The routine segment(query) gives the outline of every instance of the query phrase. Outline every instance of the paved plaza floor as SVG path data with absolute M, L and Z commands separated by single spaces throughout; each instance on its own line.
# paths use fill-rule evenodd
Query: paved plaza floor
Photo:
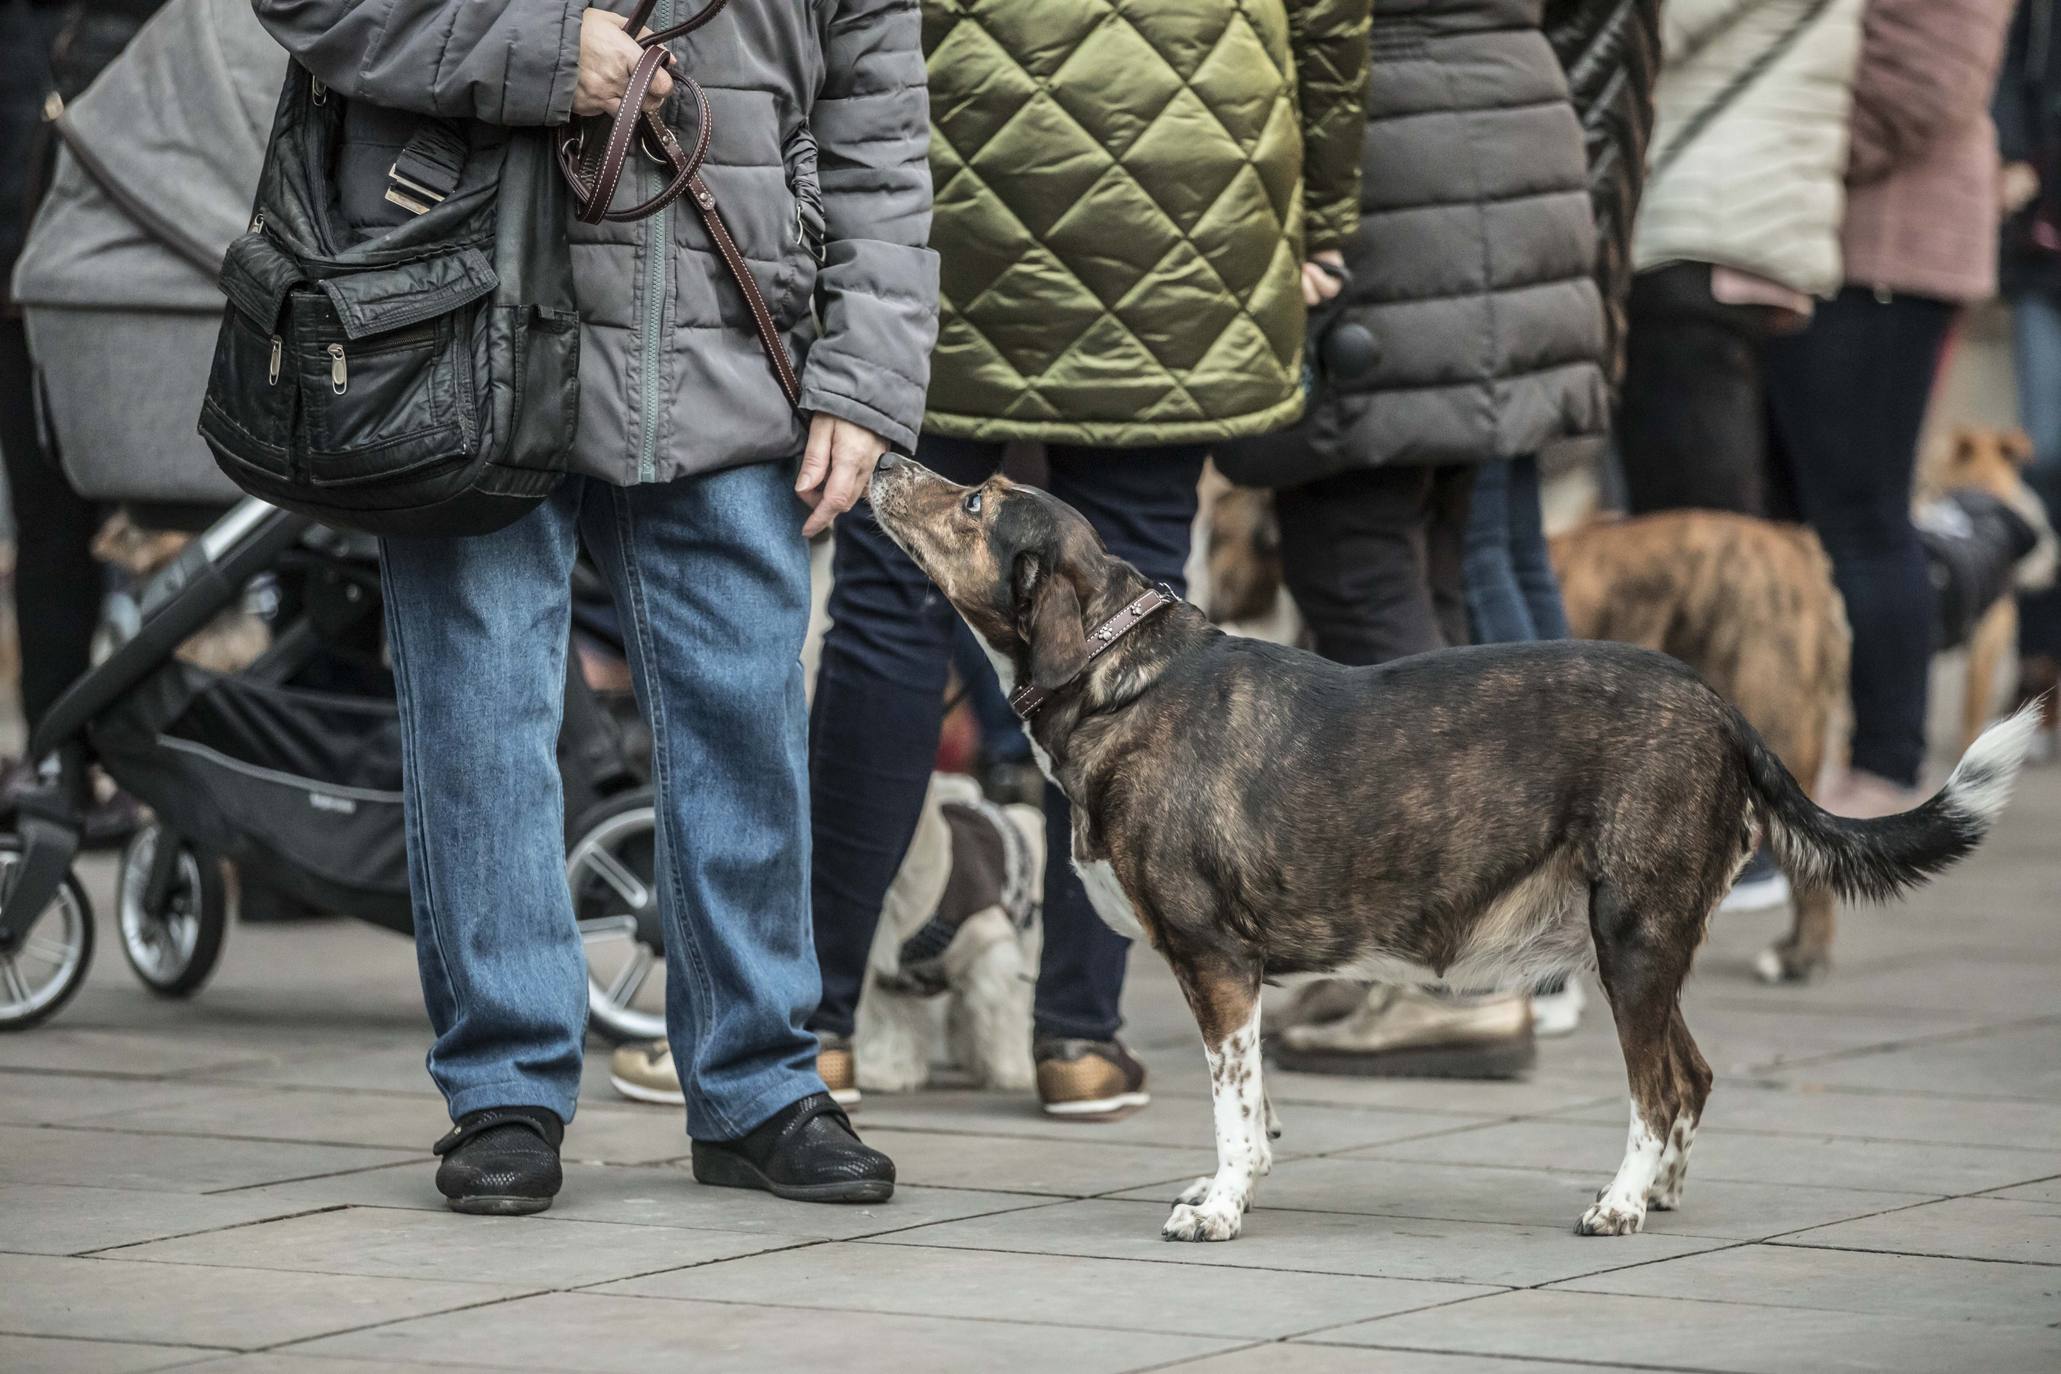
M 234 929 L 218 978 L 190 1003 L 154 999 L 128 974 L 108 925 L 110 865 L 87 866 L 103 925 L 97 969 L 75 1004 L 46 1028 L 0 1039 L 0 1372 L 193 1370 L 325 1374 L 451 1370 L 781 1370 L 1241 1374 L 1542 1374 L 1587 1367 L 1759 1372 L 2061 1371 L 2061 769 L 2031 774 L 1991 847 L 1904 906 L 1844 913 L 1832 978 L 1807 990 L 1763 988 L 1748 971 L 1776 916 L 1721 920 L 1690 984 L 1687 1018 L 1719 1076 L 1682 1207 L 1628 1238 L 1577 1238 L 1573 1219 L 1614 1168 L 1624 1140 L 1623 1068 L 1600 1006 L 1521 1083 L 1380 1082 L 1272 1074 L 1287 1133 L 1242 1240 L 1212 1247 L 1163 1243 L 1158 1234 L 1171 1195 L 1212 1163 L 1205 1076 L 1196 1036 L 1156 958 L 1135 961 L 1128 1034 L 1153 1073 L 1152 1108 L 1113 1127 L 1053 1124 L 1024 1099 L 952 1089 L 866 1100 L 857 1121 L 898 1162 L 903 1186 L 889 1205 L 851 1209 L 798 1206 L 694 1185 L 677 1114 L 614 1099 L 595 1049 L 559 1206 L 535 1219 L 465 1219 L 442 1209 L 427 1149 L 446 1121 L 421 1067 L 426 1033 L 407 942 L 351 921 Z

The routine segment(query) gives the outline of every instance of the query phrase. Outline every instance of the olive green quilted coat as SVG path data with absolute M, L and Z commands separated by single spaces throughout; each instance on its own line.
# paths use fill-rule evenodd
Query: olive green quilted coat
M 1308 253 L 1345 244 L 1357 222 L 1369 0 L 924 0 L 924 42 L 930 78 L 935 212 L 931 242 L 942 258 L 941 333 L 934 357 L 925 432 L 962 438 L 1127 446 L 1204 442 L 1276 429 L 1298 415 L 1304 322 L 1298 264 Z

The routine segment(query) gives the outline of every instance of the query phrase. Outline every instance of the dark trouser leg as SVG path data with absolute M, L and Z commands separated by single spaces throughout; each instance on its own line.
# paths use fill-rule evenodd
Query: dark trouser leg
M 1852 699 L 1855 719 L 1851 766 L 1904 786 L 1915 786 L 1922 768 L 1934 595 L 1909 508 L 1918 441 L 1943 343 L 1957 311 L 1948 304 L 1913 296 L 1880 301 L 1871 292 L 1850 288 L 1820 307 L 1809 330 L 1767 346 L 1770 409 L 1798 506 L 1826 546 L 1853 630 Z
M 1767 513 L 1761 317 L 1749 308 L 1720 305 L 1711 299 L 1708 266 L 1685 264 L 1639 275 L 1631 291 L 1626 373 L 1617 425 L 1617 441 L 1630 509 L 1635 515 L 1682 508 L 1708 508 L 1758 515 Z
M 32 728 L 55 701 L 89 666 L 90 645 L 98 620 L 102 586 L 101 570 L 90 550 L 100 520 L 98 508 L 74 492 L 55 459 L 41 448 L 33 401 L 34 381 L 21 320 L 0 319 L 0 452 L 4 452 L 16 538 L 15 592 L 22 657 L 21 690 L 25 720 Z
M 1449 639 L 1438 602 L 1456 597 L 1435 597 L 1432 558 L 1434 509 L 1443 509 L 1449 517 L 1438 521 L 1439 583 L 1458 582 L 1458 523 L 1451 519 L 1451 489 L 1458 481 L 1433 468 L 1398 466 L 1346 473 L 1277 492 L 1277 513 L 1281 528 L 1284 580 L 1314 634 L 1318 652 L 1335 661 L 1357 667 L 1447 646 Z M 1434 506 L 1442 488 L 1448 500 Z
M 2037 456 L 2025 474 L 2026 481 L 2046 504 L 2050 514 L 2061 520 L 2061 295 L 2031 290 L 2013 301 L 2016 367 L 2021 421 L 2034 443 Z M 2020 656 L 2061 661 L 2061 588 L 2020 595 Z
M 1205 449 L 1190 446 L 1116 451 L 1054 446 L 1049 452 L 1050 490 L 1089 518 L 1112 554 L 1134 564 L 1144 574 L 1185 594 L 1184 574 Z M 1113 1039 L 1121 1025 L 1120 1000 L 1130 942 L 1111 931 L 1093 911 L 1071 862 L 1071 813 L 1063 795 L 1048 785 L 1045 805 L 1048 847 L 1042 960 L 1034 1017 L 1038 1035 L 1095 1040 Z
M 905 857 L 927 789 L 937 749 L 955 614 L 936 588 L 874 522 L 868 509 L 847 514 L 837 525 L 829 615 L 812 713 L 810 759 L 814 862 L 812 880 L 815 940 L 823 984 L 822 1000 L 809 1028 L 842 1036 L 852 1033 L 867 960 L 885 895 Z M 931 438 L 921 445 L 918 457 L 935 471 L 960 483 L 985 480 L 1001 464 L 1001 446 Z

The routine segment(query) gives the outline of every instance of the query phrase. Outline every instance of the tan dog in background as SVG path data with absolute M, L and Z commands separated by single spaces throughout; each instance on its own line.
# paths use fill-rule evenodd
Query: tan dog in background
M 229 606 L 176 650 L 178 659 L 211 672 L 227 675 L 237 673 L 253 664 L 271 645 L 271 631 L 263 620 L 240 603 Z M 139 587 L 177 558 L 193 537 L 187 533 L 147 529 L 133 523 L 127 515 L 119 512 L 108 519 L 96 537 L 92 549 L 94 557 L 131 575 Z
M 1634 519 L 1596 521 L 1553 539 L 1551 548 L 1573 633 L 1579 638 L 1616 640 L 1664 652 L 1688 664 L 1740 710 L 1806 790 L 1815 792 L 1823 770 L 1835 720 L 1845 712 L 1851 640 L 1844 605 L 1832 581 L 1830 563 L 1816 536 L 1804 528 L 1719 512 L 1683 510 Z M 1789 873 L 1797 913 L 1791 935 L 1762 953 L 1755 969 L 1767 981 L 1805 981 L 1826 969 L 1836 921 L 1832 892 Z

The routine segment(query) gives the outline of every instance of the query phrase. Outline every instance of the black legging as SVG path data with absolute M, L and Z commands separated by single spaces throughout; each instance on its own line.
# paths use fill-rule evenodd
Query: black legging
M 21 692 L 25 721 L 33 728 L 54 701 L 87 668 L 99 611 L 102 576 L 90 550 L 99 519 L 96 507 L 75 493 L 56 462 L 39 444 L 33 404 L 33 381 L 23 327 L 18 319 L 0 318 L 0 452 L 4 454 L 16 539 L 15 597 L 22 657 Z
M 1913 296 L 1882 297 L 1852 286 L 1819 306 L 1808 330 L 1766 343 L 1767 391 L 1773 434 L 1775 515 L 1796 514 L 1813 526 L 1827 549 L 1854 634 L 1851 693 L 1854 717 L 1851 765 L 1908 788 L 1918 782 L 1924 758 L 1934 594 L 1910 509 L 1918 443 L 1942 349 L 1957 312 L 1949 303 Z

